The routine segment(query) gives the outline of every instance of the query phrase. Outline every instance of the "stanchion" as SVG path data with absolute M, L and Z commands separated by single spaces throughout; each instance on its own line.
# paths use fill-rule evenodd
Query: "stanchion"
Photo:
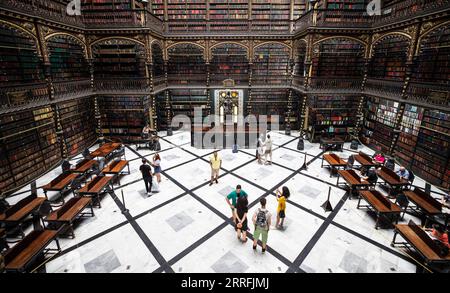
M 307 170 L 307 161 L 306 163 L 307 157 L 307 152 L 306 153 L 305 151 L 304 162 L 301 168 L 299 169 L 303 170 Z
M 324 202 L 321 206 L 324 210 L 325 212 L 329 212 L 333 211 L 333 209 L 329 200 L 330 198 L 331 191 L 331 187 L 329 187 L 328 197 L 326 201 L 327 202 Z
M 121 190 L 122 200 L 123 205 L 124 209 L 122 210 L 122 214 L 130 212 L 129 211 L 126 207 L 124 197 L 123 190 Z

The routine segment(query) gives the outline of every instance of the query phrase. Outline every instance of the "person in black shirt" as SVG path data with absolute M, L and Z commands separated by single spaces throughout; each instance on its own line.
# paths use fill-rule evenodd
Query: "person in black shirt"
M 367 176 L 363 178 L 365 180 L 369 182 L 370 184 L 375 185 L 378 179 L 378 177 L 377 175 L 374 167 L 371 167 L 367 173 Z
M 234 210 L 236 222 L 237 239 L 245 243 L 246 241 L 247 243 L 247 233 L 248 227 L 247 223 L 248 203 L 247 196 L 240 196 L 237 200 L 237 205 L 235 210 Z
M 148 196 L 152 195 L 151 191 L 152 189 L 152 173 L 150 165 L 147 164 L 147 160 L 143 159 L 142 158 L 142 163 L 144 163 L 140 166 L 140 170 L 142 174 Z

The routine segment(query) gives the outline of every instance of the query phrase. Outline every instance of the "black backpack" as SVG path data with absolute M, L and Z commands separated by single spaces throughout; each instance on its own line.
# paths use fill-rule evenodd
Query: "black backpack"
M 266 210 L 264 210 L 258 209 L 258 211 L 256 219 L 256 226 L 263 228 L 267 228 L 267 215 L 268 211 Z

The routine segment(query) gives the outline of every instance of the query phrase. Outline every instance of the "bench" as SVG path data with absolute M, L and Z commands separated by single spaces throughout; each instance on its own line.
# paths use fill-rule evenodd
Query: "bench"
M 120 160 L 118 161 L 114 161 L 109 165 L 104 168 L 101 172 L 101 173 L 105 174 L 109 174 L 114 175 L 114 177 L 118 179 L 119 186 L 120 184 L 120 175 L 125 174 L 130 174 L 129 161 L 125 160 Z M 124 167 L 128 167 L 128 171 L 127 172 L 123 172 L 123 170 L 126 168 Z
M 355 159 L 362 167 L 366 168 L 375 167 L 380 165 L 380 163 L 376 162 L 368 155 L 362 152 L 359 152 L 357 156 L 356 154 L 354 157 Z
M 94 166 L 95 165 L 99 163 L 96 160 L 84 159 L 83 160 L 76 164 L 75 169 L 72 170 L 73 173 L 79 173 L 84 174 L 91 170 Z
M 92 203 L 92 199 L 87 197 L 73 197 L 68 201 L 60 208 L 58 210 L 51 213 L 43 220 L 49 224 L 47 228 L 53 224 L 58 230 L 62 225 L 66 225 L 70 231 L 69 237 L 75 238 L 73 224 L 75 220 L 80 218 L 89 216 L 94 218 L 94 213 Z M 90 207 L 90 213 L 82 213 L 89 205 Z
M 378 229 L 379 225 L 379 220 L 381 216 L 388 218 L 388 216 L 391 216 L 391 222 L 395 220 L 396 223 L 398 223 L 402 209 L 397 205 L 393 203 L 388 199 L 382 195 L 379 191 L 375 190 L 371 190 L 369 191 L 360 191 L 359 193 L 360 195 L 357 206 L 357 209 L 362 208 L 366 208 L 373 211 L 377 214 L 377 218 L 375 226 L 375 229 Z M 369 205 L 361 205 L 361 199 L 364 199 Z
M 384 185 L 388 184 L 390 188 L 389 193 L 389 195 L 396 194 L 399 190 L 409 186 L 409 182 L 408 181 L 404 179 L 399 177 L 395 172 L 383 166 L 377 171 L 379 178 L 383 180 L 385 183 Z
M 332 153 L 328 154 L 324 154 L 322 158 L 321 168 L 325 166 L 323 165 L 324 159 L 329 165 L 331 167 L 330 176 L 331 177 L 333 173 L 333 169 L 335 171 L 341 168 L 345 169 L 347 166 L 347 162 L 342 159 L 337 155 Z
M 100 147 L 96 150 L 94 151 L 90 154 L 92 158 L 98 157 L 96 158 L 101 157 L 106 158 L 117 149 L 118 149 L 123 145 L 120 143 L 106 143 Z
M 114 177 L 112 176 L 97 176 L 91 181 L 85 185 L 85 186 L 78 190 L 78 194 L 82 196 L 95 196 L 97 199 L 97 207 L 101 208 L 100 199 L 100 194 L 104 192 L 105 189 L 109 186 L 113 189 L 111 182 Z
M 47 194 L 48 191 L 59 191 L 62 198 L 62 202 L 64 203 L 64 195 L 63 197 L 64 192 L 68 190 L 68 186 L 72 183 L 72 181 L 76 179 L 79 175 L 71 172 L 64 172 L 58 176 L 49 183 L 43 186 L 44 193 L 47 199 L 48 199 Z
M 23 272 L 27 271 L 37 258 L 43 254 L 46 254 L 53 251 L 56 252 L 60 252 L 61 250 L 58 239 L 57 240 L 58 231 L 46 230 L 39 230 L 41 231 L 34 230 L 21 241 L 7 251 L 4 257 L 5 265 L 5 270 L 8 272 Z M 57 249 L 48 249 L 47 246 L 54 240 L 56 241 Z
M 38 197 L 35 195 L 31 195 L 24 198 L 18 202 L 14 205 L 10 207 L 2 214 L 0 214 L 0 222 L 6 224 L 6 229 L 13 228 L 17 226 L 20 230 L 22 237 L 24 237 L 24 233 L 22 228 L 22 224 L 25 219 L 42 205 L 47 198 L 42 197 Z
M 418 253 L 424 258 L 426 264 L 441 263 L 450 263 L 450 255 L 442 256 L 440 249 L 431 237 L 420 227 L 411 221 L 407 224 L 399 225 L 395 225 L 395 229 L 393 239 L 391 245 L 393 247 L 399 245 L 409 249 L 413 248 Z M 405 241 L 401 242 L 396 242 L 396 238 L 399 233 Z
M 366 189 L 368 189 L 371 184 L 367 181 L 362 179 L 354 170 L 338 170 L 338 174 L 339 176 L 337 179 L 337 184 L 339 187 L 339 178 L 342 177 L 346 181 L 346 185 L 350 188 L 351 195 L 356 194 L 357 190 Z M 349 199 L 351 199 L 351 196 L 349 196 Z

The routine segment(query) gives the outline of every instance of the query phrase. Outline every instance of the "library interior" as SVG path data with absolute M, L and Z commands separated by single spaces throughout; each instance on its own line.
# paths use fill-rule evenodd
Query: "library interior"
M 19 0 L 1 0 L 0 5 L 0 273 L 46 273 L 449 273 L 450 165 L 450 0 Z

